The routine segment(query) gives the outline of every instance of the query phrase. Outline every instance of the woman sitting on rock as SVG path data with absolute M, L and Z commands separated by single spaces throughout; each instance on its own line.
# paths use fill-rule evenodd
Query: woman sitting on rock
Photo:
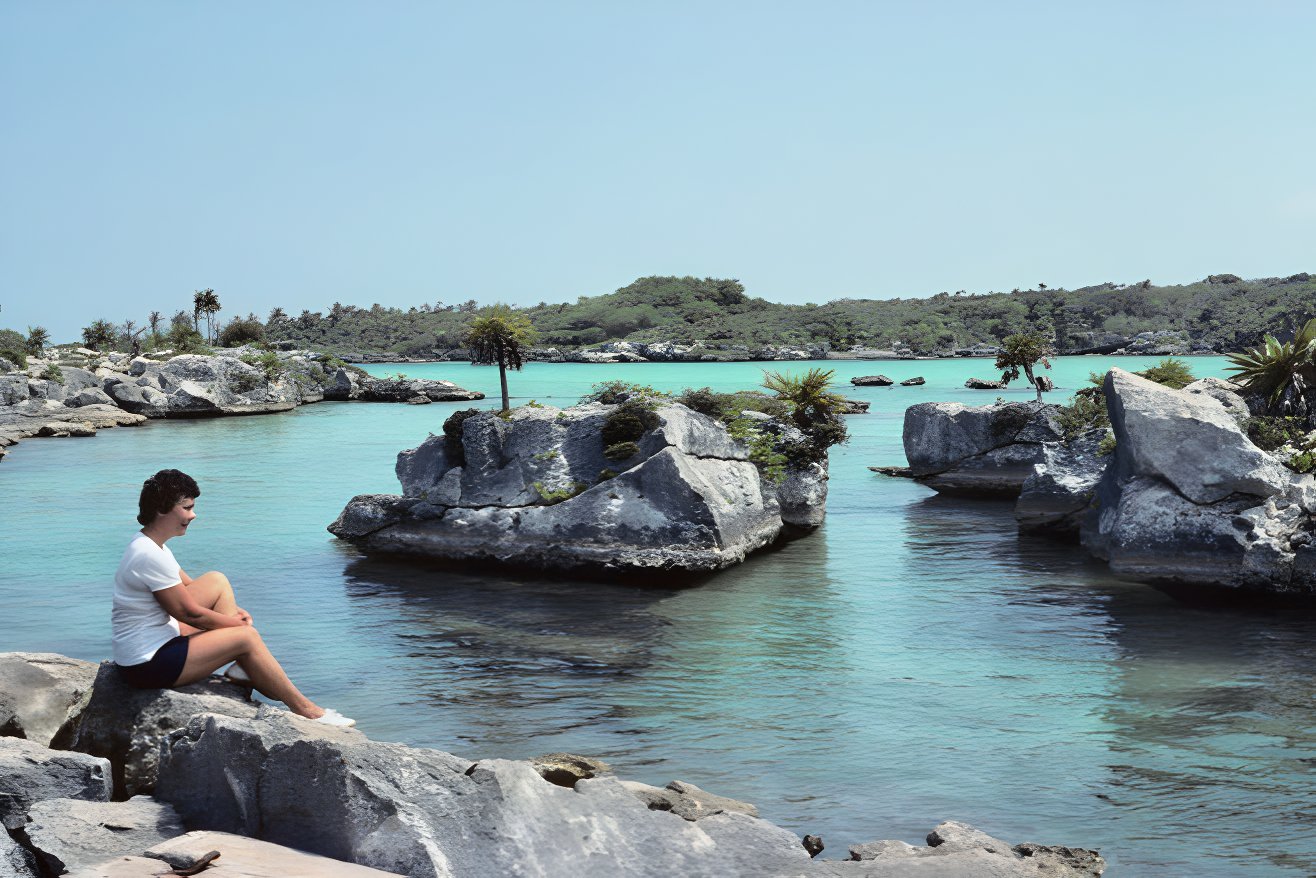
M 253 626 L 251 616 L 236 604 L 233 588 L 223 573 L 212 571 L 193 579 L 183 572 L 165 542 L 184 533 L 195 518 L 194 505 L 200 491 L 194 479 L 173 469 L 158 472 L 144 483 L 139 500 L 138 521 L 144 526 L 127 547 L 116 574 L 112 616 L 114 660 L 125 681 L 138 688 L 171 688 L 202 680 L 227 663 L 234 662 L 226 673 L 230 679 L 253 686 L 260 694 L 284 702 L 293 713 L 331 725 L 352 726 L 355 721 L 314 704 L 295 687 Z

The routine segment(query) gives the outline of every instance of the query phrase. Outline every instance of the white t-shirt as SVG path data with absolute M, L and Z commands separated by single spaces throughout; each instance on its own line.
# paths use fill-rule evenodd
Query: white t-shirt
M 153 592 L 181 584 L 180 567 L 169 548 L 157 545 L 149 536 L 139 532 L 128 545 L 116 574 L 112 616 L 113 636 L 113 659 L 119 666 L 130 666 L 149 661 L 160 647 L 180 633 L 179 624 L 158 604 Z

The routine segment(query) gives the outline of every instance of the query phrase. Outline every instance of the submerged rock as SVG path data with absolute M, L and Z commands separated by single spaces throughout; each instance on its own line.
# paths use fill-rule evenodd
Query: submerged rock
M 986 496 L 1017 496 L 1036 465 L 1045 458 L 1043 443 L 1059 441 L 1064 435 L 1055 419 L 1058 406 L 1027 403 L 999 403 L 989 406 L 971 407 L 956 403 L 922 403 L 908 408 L 905 413 L 903 443 L 912 474 L 921 482 L 940 492 Z
M 850 846 L 850 861 L 819 864 L 819 871 L 804 874 L 842 878 L 918 878 L 922 876 L 944 876 L 948 878 L 1036 878 L 1099 878 L 1105 871 L 1105 862 L 1095 850 L 1024 843 L 1013 846 L 963 823 L 948 821 L 937 826 L 926 838 L 927 847 L 919 847 L 900 841 L 889 840 Z
M 562 410 L 542 406 L 518 408 L 505 418 L 484 412 L 461 423 L 460 453 L 437 435 L 398 456 L 397 472 L 404 496 L 363 495 L 353 499 L 329 529 L 338 537 L 354 541 L 367 552 L 404 554 L 455 561 L 491 561 L 546 569 L 713 571 L 742 561 L 746 555 L 777 540 L 787 525 L 810 528 L 820 524 L 826 508 L 826 465 L 812 462 L 785 467 L 778 482 L 764 476 L 750 459 L 751 447 L 731 437 L 721 423 L 673 402 L 656 409 L 653 425 L 634 442 L 605 446 L 600 436 L 618 407 L 595 403 Z M 792 425 L 756 420 L 753 428 L 762 442 L 795 445 L 804 438 Z

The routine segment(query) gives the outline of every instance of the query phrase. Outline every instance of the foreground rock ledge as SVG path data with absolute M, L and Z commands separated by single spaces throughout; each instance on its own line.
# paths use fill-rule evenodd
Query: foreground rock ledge
M 222 851 L 216 874 L 270 849 L 221 834 L 230 833 L 412 878 L 485 878 L 492 875 L 570 876 L 574 878 L 839 876 L 925 878 L 929 875 L 1074 878 L 1100 875 L 1105 863 L 1094 851 L 1027 844 L 1011 846 L 961 823 L 943 823 L 928 836 L 926 849 L 891 840 L 854 845 L 848 861 L 814 860 L 798 836 L 759 817 L 756 807 L 675 780 L 664 789 L 613 777 L 605 763 L 559 752 L 531 761 L 465 759 L 443 751 L 372 741 L 357 730 L 329 728 L 266 705 L 255 707 L 232 686 L 210 684 L 140 694 L 141 700 L 129 702 L 104 674 L 79 720 L 91 730 L 124 725 L 123 737 L 156 741 L 156 750 L 120 745 L 110 757 L 117 778 L 136 778 L 138 796 L 110 803 L 105 762 L 10 737 L 15 777 L 22 777 L 23 797 L 4 821 L 10 835 L 0 834 L 0 876 L 30 878 L 65 866 L 81 878 L 131 878 L 165 871 L 160 863 L 189 862 L 210 849 Z M 365 873 L 322 862 L 324 870 L 286 874 L 352 875 Z M 301 867 L 294 852 L 282 851 L 291 871 Z M 14 696 L 12 689 L 0 678 L 0 696 Z M 0 661 L 24 661 L 8 653 Z
M 352 500 L 328 530 L 369 552 L 407 555 L 450 561 L 487 561 L 559 571 L 715 571 L 737 563 L 791 531 L 812 529 L 823 522 L 827 475 L 825 464 L 811 463 L 788 467 L 779 482 L 763 476 L 750 458 L 750 447 L 732 438 L 721 423 L 676 403 L 657 408 L 658 425 L 641 436 L 629 458 L 607 458 L 601 436 L 605 422 L 617 407 L 596 403 L 567 408 L 522 407 L 505 418 L 487 412 L 463 422 L 459 453 L 440 435 L 398 455 L 397 472 L 404 495 L 359 495 Z M 762 421 L 764 433 L 792 443 L 803 439 L 793 425 Z

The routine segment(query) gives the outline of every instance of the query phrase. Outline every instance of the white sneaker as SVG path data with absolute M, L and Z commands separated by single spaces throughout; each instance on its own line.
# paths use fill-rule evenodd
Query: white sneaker
M 252 681 L 240 664 L 234 662 L 223 672 L 223 676 L 230 681 L 241 684 L 250 686 Z
M 356 721 L 343 715 L 334 709 L 326 709 L 323 715 L 313 721 L 328 725 L 340 727 L 351 727 L 355 725 Z

